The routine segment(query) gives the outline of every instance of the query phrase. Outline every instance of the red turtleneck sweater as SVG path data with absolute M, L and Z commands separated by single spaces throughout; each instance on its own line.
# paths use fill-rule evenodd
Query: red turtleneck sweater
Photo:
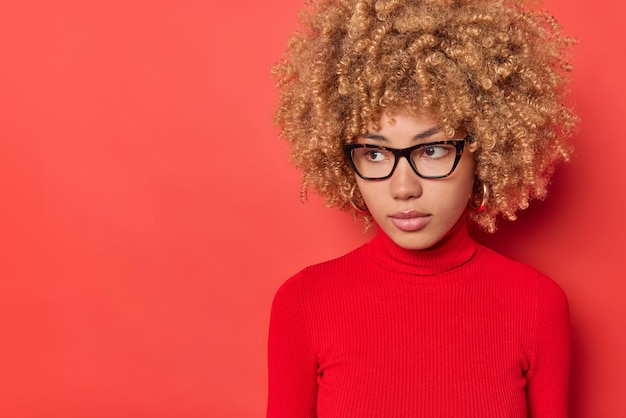
M 551 279 L 526 265 L 505 258 L 478 244 L 469 237 L 464 222 L 460 222 L 438 245 L 425 251 L 404 250 L 392 242 L 382 231 L 369 243 L 340 258 L 307 268 L 288 280 L 277 292 L 272 307 L 269 338 L 269 396 L 267 416 L 296 418 L 317 417 L 399 418 L 404 417 L 520 418 L 525 417 L 565 418 L 567 414 L 567 396 L 569 357 L 569 329 L 567 301 L 563 292 Z

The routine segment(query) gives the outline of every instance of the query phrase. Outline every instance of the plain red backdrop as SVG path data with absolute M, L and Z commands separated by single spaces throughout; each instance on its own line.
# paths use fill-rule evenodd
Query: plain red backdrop
M 271 299 L 278 285 L 303 266 L 342 254 L 369 238 L 348 215 L 329 210 L 314 196 L 306 206 L 299 201 L 299 175 L 287 160 L 287 148 L 270 122 L 277 95 L 268 70 L 278 59 L 295 24 L 301 0 L 230 2 L 178 0 L 88 2 L 61 0 L 52 2 L 1 2 L 0 18 L 0 415 L 6 417 L 258 417 L 264 414 L 266 391 L 266 336 Z M 584 119 L 574 161 L 557 172 L 549 199 L 532 205 L 515 224 L 503 222 L 494 237 L 477 232 L 478 239 L 509 256 L 533 264 L 559 282 L 570 298 L 574 337 L 571 395 L 572 417 L 625 417 L 626 324 L 624 163 L 626 152 L 622 123 L 626 115 L 623 44 L 626 34 L 621 3 L 551 0 L 544 4 L 580 42 L 575 52 L 572 101 Z

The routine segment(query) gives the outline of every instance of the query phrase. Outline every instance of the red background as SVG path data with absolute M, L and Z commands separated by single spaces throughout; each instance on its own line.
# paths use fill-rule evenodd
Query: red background
M 271 299 L 279 284 L 303 266 L 342 254 L 369 238 L 347 214 L 326 209 L 317 197 L 304 206 L 299 200 L 299 175 L 287 160 L 287 148 L 270 121 L 277 94 L 269 73 L 295 24 L 301 0 L 230 2 L 178 0 L 93 2 L 60 0 L 53 2 L 1 2 L 0 15 L 0 416 L 13 417 L 249 417 L 264 415 L 266 391 L 266 336 Z M 624 162 L 626 151 L 622 122 L 626 115 L 623 42 L 626 33 L 619 5 L 585 1 L 551 0 L 544 4 L 580 42 L 575 52 L 572 99 L 584 120 L 574 161 L 557 172 L 549 199 L 533 205 L 516 223 L 503 223 L 495 237 L 478 233 L 478 238 L 508 256 L 529 262 L 553 277 L 569 295 L 574 333 L 571 403 L 573 417 L 626 417 L 626 343 Z

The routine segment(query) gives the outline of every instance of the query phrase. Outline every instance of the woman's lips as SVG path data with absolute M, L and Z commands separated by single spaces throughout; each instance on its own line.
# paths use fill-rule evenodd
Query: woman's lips
M 414 232 L 422 229 L 431 219 L 431 215 L 425 214 L 419 212 L 411 211 L 406 212 L 400 212 L 390 216 L 391 222 L 399 229 L 406 232 Z

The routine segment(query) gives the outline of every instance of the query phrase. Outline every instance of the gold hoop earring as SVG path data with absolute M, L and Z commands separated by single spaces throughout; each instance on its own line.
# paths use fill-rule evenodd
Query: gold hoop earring
M 369 214 L 369 210 L 360 208 L 354 201 L 354 195 L 356 188 L 356 184 L 354 184 L 351 189 L 350 191 L 349 198 L 349 202 L 351 206 L 357 213 L 362 215 L 367 214 Z
M 489 190 L 485 182 L 481 182 L 477 177 L 474 181 L 473 187 L 469 197 L 469 203 L 470 207 L 478 212 L 481 212 L 486 209 L 489 197 Z M 474 192 L 477 188 L 477 182 L 482 186 L 482 199 L 480 203 L 481 204 L 477 204 L 474 196 Z

